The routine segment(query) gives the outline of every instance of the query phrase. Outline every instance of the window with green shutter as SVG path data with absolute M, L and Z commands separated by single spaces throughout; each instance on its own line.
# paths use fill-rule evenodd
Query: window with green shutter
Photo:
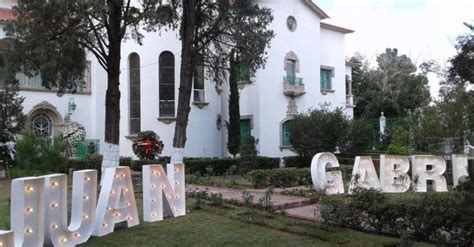
M 282 141 L 282 146 L 285 147 L 290 147 L 291 145 L 290 138 L 290 134 L 292 123 L 292 122 L 290 119 L 282 124 L 282 131 L 281 135 Z
M 241 120 L 240 121 L 240 127 L 241 143 L 244 144 L 249 142 L 251 134 L 251 120 L 249 119 L 243 119 Z
M 320 81 L 321 87 L 321 89 L 331 90 L 332 88 L 332 70 L 326 69 L 321 69 L 320 71 L 321 83 Z
M 237 65 L 238 77 L 238 82 L 241 83 L 249 83 L 250 81 L 250 72 L 248 66 L 244 64 L 239 64 Z

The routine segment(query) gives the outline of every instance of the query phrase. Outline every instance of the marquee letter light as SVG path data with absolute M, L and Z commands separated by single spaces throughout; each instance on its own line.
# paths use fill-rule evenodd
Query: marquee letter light
M 369 188 L 380 189 L 380 182 L 377 175 L 371 156 L 357 156 L 354 163 L 351 180 L 349 187 L 349 195 L 358 187 L 365 188 Z
M 416 192 L 427 192 L 427 180 L 432 180 L 434 184 L 434 191 L 439 192 L 447 192 L 447 184 L 446 179 L 443 175 L 446 169 L 446 162 L 443 158 L 439 156 L 427 155 L 416 155 L 412 157 L 413 171 L 413 180 L 416 181 Z M 427 169 L 429 165 L 432 169 Z
M 164 208 L 166 211 L 165 213 L 174 217 L 186 215 L 185 200 L 185 181 L 184 164 L 167 164 L 167 174 L 161 165 L 151 165 L 143 166 L 143 199 L 144 221 L 148 222 L 163 221 Z M 165 196 L 166 200 L 163 200 L 163 195 Z
M 0 230 L 0 247 L 7 247 L 14 246 L 14 235 L 13 231 L 4 231 Z
M 56 174 L 45 176 L 45 195 L 46 207 L 45 214 L 45 241 L 49 244 L 56 246 L 74 246 L 86 242 L 91 236 L 95 222 L 95 218 L 97 195 L 97 170 L 83 170 L 74 172 L 73 175 L 71 221 L 68 227 L 67 222 L 67 175 L 63 174 Z
M 132 183 L 130 170 L 129 167 L 116 167 L 114 168 L 107 168 L 103 177 L 101 190 L 97 206 L 96 216 L 96 220 L 93 234 L 97 236 L 103 236 L 113 232 L 116 223 L 127 221 L 128 228 L 139 224 L 138 215 L 134 192 Z
M 454 154 L 452 155 L 453 175 L 453 187 L 457 187 L 458 186 L 461 179 L 464 179 L 468 177 L 468 161 L 467 154 Z
M 380 155 L 380 181 L 383 192 L 392 193 L 401 193 L 405 192 L 409 189 L 411 180 L 407 173 L 409 172 L 410 166 L 409 160 L 406 156 L 392 155 Z
M 44 240 L 44 221 L 45 217 L 44 212 L 44 183 L 45 179 L 41 177 L 26 177 L 26 178 L 13 179 L 11 189 L 11 229 L 14 233 L 14 238 L 15 246 L 27 246 L 31 247 L 38 246 L 43 246 Z
M 334 171 L 326 172 L 326 168 L 332 168 L 340 166 L 338 161 L 335 155 L 328 152 L 319 153 L 314 156 L 311 163 L 311 173 L 312 181 L 316 191 L 320 192 L 324 192 L 329 195 L 338 194 L 344 194 L 344 188 L 341 171 Z

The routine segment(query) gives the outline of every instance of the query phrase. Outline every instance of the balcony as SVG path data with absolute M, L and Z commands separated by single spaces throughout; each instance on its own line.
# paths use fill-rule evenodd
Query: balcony
M 305 94 L 305 86 L 303 82 L 303 78 L 288 76 L 284 76 L 283 79 L 284 79 L 283 84 L 283 94 L 289 97 L 298 97 Z
M 352 108 L 355 107 L 354 102 L 354 96 L 352 95 L 346 95 L 346 107 Z

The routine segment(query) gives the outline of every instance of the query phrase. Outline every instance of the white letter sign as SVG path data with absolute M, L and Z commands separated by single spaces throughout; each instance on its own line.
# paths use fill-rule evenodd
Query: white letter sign
M 14 235 L 13 231 L 4 231 L 0 230 L 0 247 L 5 247 L 14 246 Z
M 409 160 L 406 156 L 390 155 L 380 155 L 380 181 L 383 192 L 392 193 L 401 193 L 405 192 L 409 189 L 411 180 L 407 173 L 410 168 Z
M 163 221 L 163 209 L 167 210 L 168 215 L 176 217 L 185 215 L 185 181 L 184 164 L 167 164 L 167 174 L 161 165 L 151 165 L 143 166 L 143 199 L 144 221 L 148 222 Z M 163 200 L 163 195 L 165 196 L 166 200 Z
M 43 246 L 44 240 L 44 183 L 45 179 L 41 177 L 26 177 L 26 178 L 13 179 L 11 189 L 11 230 L 14 232 L 15 246 L 20 246 L 39 247 Z
M 63 174 L 56 174 L 45 176 L 45 196 L 46 200 L 45 213 L 45 236 L 46 242 L 55 246 L 74 246 L 86 242 L 90 237 L 92 233 L 95 221 L 95 217 L 97 196 L 97 170 L 74 171 L 73 175 L 71 221 L 68 227 L 67 222 L 67 175 Z
M 417 180 L 416 187 L 417 192 L 427 192 L 427 180 L 432 180 L 434 184 L 434 191 L 439 192 L 447 192 L 447 184 L 446 179 L 443 175 L 446 169 L 446 161 L 442 157 L 430 155 L 416 155 L 412 156 L 413 170 L 413 180 Z M 427 169 L 429 165 L 432 169 Z
M 317 192 L 324 192 L 329 195 L 336 194 L 340 194 L 344 193 L 344 189 L 341 171 L 336 171 L 326 172 L 326 168 L 339 167 L 339 163 L 335 155 L 326 151 L 325 153 L 319 153 L 313 157 L 311 164 L 311 175 L 313 183 Z
M 132 183 L 130 170 L 129 167 L 117 167 L 115 168 L 107 168 L 103 177 L 102 183 L 102 187 L 97 205 L 96 220 L 94 231 L 94 235 L 99 236 L 103 236 L 112 232 L 116 223 L 127 221 L 128 228 L 139 224 L 138 215 L 134 192 Z
M 453 178 L 453 187 L 457 187 L 459 184 L 460 180 L 465 178 L 468 177 L 468 162 L 467 155 L 465 154 L 458 154 L 454 155 L 453 153 L 452 158 Z
M 349 193 L 352 193 L 353 190 L 358 187 L 365 188 L 369 188 L 380 189 L 380 184 L 371 156 L 357 156 L 354 165 L 352 173 L 351 181 L 349 187 Z

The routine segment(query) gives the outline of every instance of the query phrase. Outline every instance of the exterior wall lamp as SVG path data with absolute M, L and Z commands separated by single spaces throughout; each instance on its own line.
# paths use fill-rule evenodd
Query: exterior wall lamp
M 68 114 L 70 117 L 75 110 L 77 105 L 75 104 L 74 99 L 75 98 L 71 97 L 68 104 Z

